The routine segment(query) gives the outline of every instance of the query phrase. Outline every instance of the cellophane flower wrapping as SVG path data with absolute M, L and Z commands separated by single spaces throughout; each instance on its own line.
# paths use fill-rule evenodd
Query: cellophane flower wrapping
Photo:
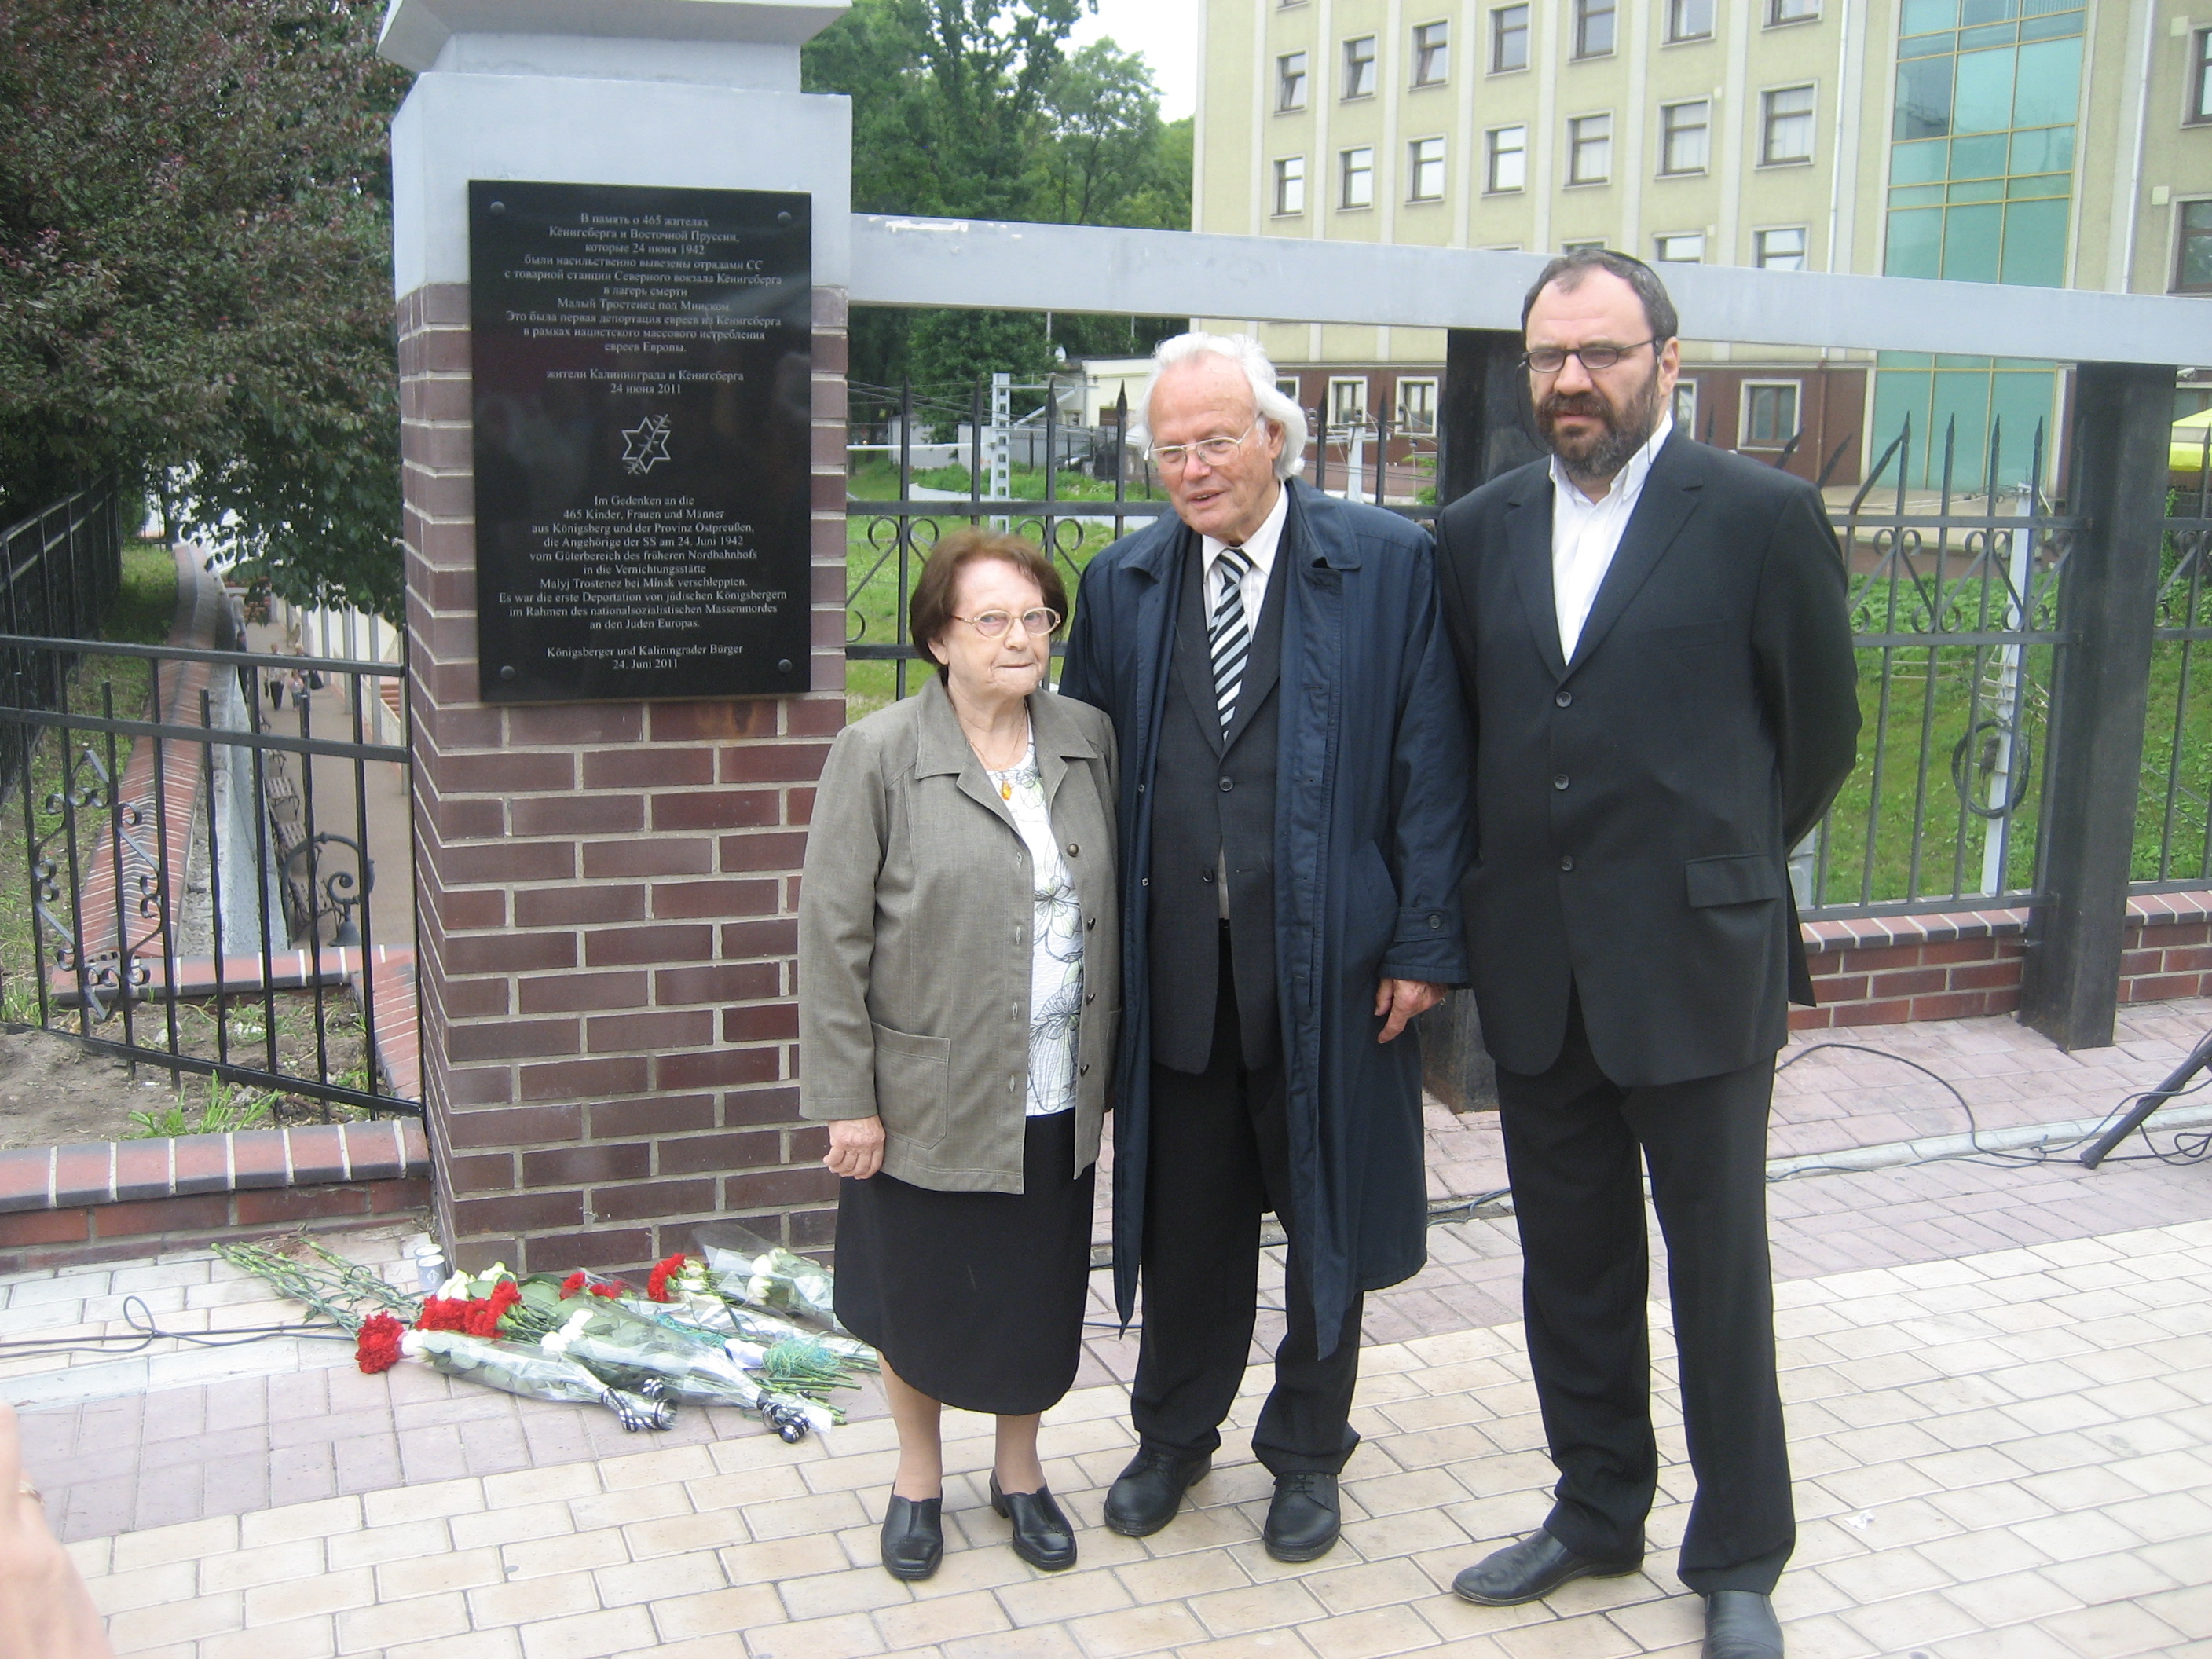
M 848 1334 L 834 1311 L 834 1281 L 829 1270 L 733 1223 L 715 1223 L 698 1229 L 694 1237 L 712 1288 L 730 1300 L 779 1315 L 813 1322 L 831 1333 Z
M 666 1426 L 665 1408 L 627 1389 L 629 1399 L 611 1398 L 610 1385 L 580 1364 L 535 1345 L 484 1339 L 458 1331 L 417 1329 L 404 1338 L 405 1350 L 441 1372 L 525 1398 L 569 1404 L 605 1404 L 619 1411 L 629 1426 L 634 1416 L 646 1419 L 636 1426 Z

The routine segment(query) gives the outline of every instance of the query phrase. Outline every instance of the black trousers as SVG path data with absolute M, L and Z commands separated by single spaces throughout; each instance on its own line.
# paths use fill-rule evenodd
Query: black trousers
M 1698 1482 L 1678 1570 L 1692 1589 L 1771 1592 L 1796 1541 L 1786 1443 L 1775 1372 L 1771 1287 L 1765 1217 L 1766 1125 L 1773 1079 L 1771 1061 L 1718 1076 L 1661 1086 L 1624 1088 L 1606 1079 L 1592 1055 L 1577 999 L 1559 1060 L 1539 1077 L 1498 1072 L 1502 1126 L 1524 1259 L 1524 1303 L 1532 1364 L 1558 1484 L 1546 1530 L 1576 1553 L 1611 1562 L 1640 1559 L 1658 1470 L 1650 1415 L 1647 1249 L 1640 1165 L 1648 1163 L 1654 1203 L 1666 1243 L 1688 1454 Z
M 1153 1066 L 1145 1239 L 1140 1263 L 1143 1298 L 1139 1358 L 1132 1391 L 1132 1420 L 1144 1444 L 1190 1456 L 1214 1450 L 1245 1370 L 1255 1325 L 1261 1217 L 1271 1209 L 1288 1223 L 1289 1162 L 1284 1076 L 1279 1054 L 1259 1068 L 1244 1066 L 1227 933 L 1224 928 L 1213 1044 L 1206 1072 L 1194 1074 Z M 1254 1451 L 1274 1474 L 1340 1471 L 1359 1438 L 1347 1421 L 1357 1376 L 1362 1299 L 1355 1295 L 1331 1354 L 1319 1358 L 1304 1265 L 1295 1244 L 1290 1249 L 1285 1298 L 1289 1328 L 1275 1354 L 1275 1381 L 1254 1431 Z

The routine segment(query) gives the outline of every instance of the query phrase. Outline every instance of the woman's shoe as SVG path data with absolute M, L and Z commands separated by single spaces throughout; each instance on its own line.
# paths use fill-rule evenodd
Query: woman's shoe
M 1012 1547 L 1018 1557 L 1042 1571 L 1059 1571 L 1073 1566 L 1077 1560 L 1077 1547 L 1071 1524 L 1045 1486 L 1030 1493 L 1005 1493 L 994 1473 L 988 1485 L 993 1510 L 1012 1522 Z
M 880 1537 L 882 1566 L 895 1577 L 910 1582 L 931 1577 L 940 1564 L 944 1549 L 941 1518 L 942 1497 L 917 1500 L 905 1498 L 895 1493 L 890 1498 Z

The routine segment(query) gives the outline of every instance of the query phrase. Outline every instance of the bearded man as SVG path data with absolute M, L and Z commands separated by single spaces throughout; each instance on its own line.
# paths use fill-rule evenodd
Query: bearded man
M 1666 1240 L 1687 1449 L 1698 1486 L 1679 1559 L 1681 1579 L 1706 1599 L 1706 1659 L 1778 1659 L 1784 1646 L 1769 1599 L 1796 1538 L 1773 1342 L 1764 1189 L 1773 1054 L 1785 1039 L 1787 1001 L 1812 999 L 1785 861 L 1851 771 L 1859 722 L 1844 566 L 1819 493 L 1808 483 L 1676 433 L 1669 414 L 1680 359 L 1675 308 L 1650 269 L 1619 253 L 1584 249 L 1551 261 L 1526 299 L 1522 313 L 1532 400 L 1551 458 L 1501 477 L 1448 507 L 1437 527 L 1440 593 L 1476 736 L 1476 846 L 1465 901 L 1480 1023 L 1496 1065 L 1504 1142 L 1524 1256 L 1524 1306 L 1532 1364 L 1558 1484 L 1541 1528 L 1461 1573 L 1455 1590 L 1484 1606 L 1533 1601 L 1573 1578 L 1636 1571 L 1658 1471 L 1650 1415 L 1643 1168 Z

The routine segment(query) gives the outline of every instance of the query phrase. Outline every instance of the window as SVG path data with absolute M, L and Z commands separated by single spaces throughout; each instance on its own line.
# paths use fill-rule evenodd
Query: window
M 1613 51 L 1616 18 L 1616 0 L 1574 0 L 1574 58 L 1581 58 L 1609 54 Z
M 1413 58 L 1412 83 L 1415 88 L 1444 84 L 1449 73 L 1449 21 L 1437 21 L 1416 27 L 1413 32 Z
M 1560 251 L 1564 253 L 1571 253 L 1587 249 L 1602 250 L 1607 246 L 1602 240 L 1569 240 L 1562 243 Z
M 1370 208 L 1373 204 L 1373 151 L 1371 148 L 1361 147 L 1340 152 L 1340 207 L 1347 210 Z
M 1299 403 L 1301 395 L 1299 380 L 1293 376 L 1279 376 L 1275 382 L 1275 387 L 1278 392 L 1294 404 Z
M 1668 0 L 1667 18 L 1668 27 L 1667 40 L 1671 42 L 1710 38 L 1714 31 L 1715 0 Z
M 1433 434 L 1436 429 L 1436 406 L 1437 383 L 1435 379 L 1401 379 L 1397 385 L 1398 405 L 1396 422 L 1401 431 L 1409 434 Z
M 1609 179 L 1612 117 L 1607 113 L 1570 119 L 1569 125 L 1569 185 L 1603 184 Z
M 1814 88 L 1805 86 L 1768 91 L 1762 95 L 1762 121 L 1761 165 L 1809 162 L 1813 157 Z
M 1684 378 L 1677 381 L 1673 398 L 1673 419 L 1686 435 L 1694 435 L 1698 401 L 1698 385 L 1694 380 Z
M 1705 238 L 1702 233 L 1661 234 L 1655 238 L 1655 258 L 1656 262 L 1698 263 L 1702 261 L 1705 247 Z
M 1768 18 L 1769 26 L 1814 20 L 1820 15 L 1820 0 L 1771 0 Z
M 1528 65 L 1529 6 L 1524 3 L 1496 8 L 1491 13 L 1490 70 L 1493 73 L 1525 70 Z
M 1798 433 L 1799 382 L 1747 382 L 1744 384 L 1741 447 L 1781 448 Z
M 1708 166 L 1709 140 L 1709 101 L 1702 100 L 1661 106 L 1661 171 L 1663 175 L 1703 173 Z
M 2212 199 L 2184 203 L 2179 205 L 2177 239 L 2179 244 L 2174 288 L 2175 292 L 2202 293 L 2212 292 Z
M 1408 200 L 1413 202 L 1437 201 L 1443 198 L 1445 183 L 1445 140 L 1441 137 L 1413 140 L 1408 146 Z
M 1328 423 L 1333 428 L 1346 428 L 1364 423 L 1367 408 L 1367 382 L 1364 377 L 1333 378 L 1329 382 Z
M 1276 108 L 1279 112 L 1304 111 L 1307 105 L 1308 60 L 1306 52 L 1297 52 L 1281 55 L 1278 59 L 1277 98 Z
M 2190 106 L 2191 121 L 2212 121 L 2212 29 L 2198 30 L 2195 39 L 2195 59 L 2193 70 L 2194 94 Z
M 1521 125 L 1490 131 L 1487 135 L 1487 163 L 1486 189 L 1490 193 L 1519 191 L 1526 186 L 1526 128 Z
M 1305 203 L 1306 163 L 1304 156 L 1301 155 L 1278 159 L 1274 164 L 1274 211 L 1277 216 L 1296 216 L 1303 213 Z
M 1371 96 L 1375 90 L 1376 37 L 1370 35 L 1346 40 L 1343 44 L 1342 97 L 1346 100 Z
M 1754 234 L 1754 263 L 1759 268 L 1774 270 L 1802 270 L 1805 268 L 1807 232 L 1803 227 L 1756 231 Z

